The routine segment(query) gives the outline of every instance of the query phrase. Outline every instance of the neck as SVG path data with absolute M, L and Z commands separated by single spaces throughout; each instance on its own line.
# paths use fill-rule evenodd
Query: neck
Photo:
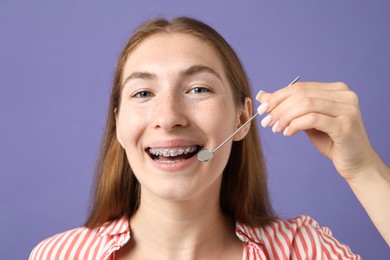
M 132 239 L 137 247 L 147 249 L 151 252 L 155 252 L 160 256 L 165 256 L 170 259 L 195 259 L 218 251 L 218 246 L 222 251 L 229 244 L 233 243 L 237 244 L 238 240 L 235 235 L 234 221 L 222 213 L 219 200 L 219 189 L 214 189 L 213 194 L 207 194 L 207 195 L 183 201 L 175 201 L 165 200 L 146 192 L 141 192 L 141 200 L 139 208 L 130 221 Z

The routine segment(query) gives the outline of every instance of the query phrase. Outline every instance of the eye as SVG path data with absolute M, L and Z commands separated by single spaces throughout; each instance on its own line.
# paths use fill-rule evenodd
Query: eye
M 190 91 L 190 93 L 199 94 L 207 93 L 211 91 L 207 88 L 202 86 L 195 86 L 197 87 L 193 87 Z
M 142 98 L 140 99 L 150 97 L 152 95 L 150 91 L 142 90 L 143 91 L 139 91 L 133 94 L 132 97 L 138 98 Z

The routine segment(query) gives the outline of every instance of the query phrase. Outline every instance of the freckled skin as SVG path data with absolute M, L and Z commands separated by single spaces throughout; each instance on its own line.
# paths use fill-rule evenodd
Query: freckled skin
M 165 140 L 179 139 L 190 140 L 205 147 L 212 148 L 217 146 L 236 129 L 239 124 L 240 110 L 234 105 L 232 92 L 224 73 L 223 66 L 217 55 L 209 45 L 190 35 L 174 33 L 176 34 L 159 34 L 151 36 L 142 42 L 130 55 L 125 66 L 123 78 L 125 79 L 134 72 L 147 72 L 154 75 L 154 79 L 132 79 L 126 82 L 122 93 L 121 104 L 117 118 L 117 137 L 125 149 L 130 164 L 142 187 L 142 194 L 148 193 L 148 196 L 180 201 L 199 198 L 199 196 L 209 196 L 219 192 L 222 173 L 229 157 L 232 141 L 227 143 L 209 163 L 203 163 L 196 160 L 178 171 L 165 171 L 153 166 L 148 155 L 144 150 L 150 142 Z M 220 78 L 208 72 L 203 72 L 188 76 L 184 76 L 180 73 L 193 65 L 204 65 L 215 71 Z M 206 86 L 211 91 L 203 93 L 195 93 L 192 89 L 196 86 Z M 137 91 L 150 91 L 150 96 L 146 98 L 138 98 L 134 96 Z

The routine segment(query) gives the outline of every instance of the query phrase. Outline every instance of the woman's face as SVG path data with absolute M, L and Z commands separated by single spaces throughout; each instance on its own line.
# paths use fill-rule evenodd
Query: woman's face
M 119 111 L 117 115 L 117 138 L 126 151 L 128 160 L 133 171 L 141 185 L 142 194 L 147 193 L 166 199 L 175 200 L 185 200 L 195 198 L 200 195 L 219 191 L 222 173 L 229 157 L 232 141 L 223 146 L 208 163 L 197 161 L 196 152 L 203 147 L 214 149 L 240 125 L 240 118 L 243 110 L 234 104 L 232 92 L 225 75 L 222 63 L 213 48 L 206 43 L 193 36 L 179 33 L 160 33 L 147 38 L 135 48 L 128 58 L 124 68 L 123 77 L 123 87 Z M 243 138 L 237 135 L 236 139 Z

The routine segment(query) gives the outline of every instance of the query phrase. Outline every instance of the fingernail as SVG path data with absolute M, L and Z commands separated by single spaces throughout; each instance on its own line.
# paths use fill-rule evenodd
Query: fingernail
M 258 114 L 261 115 L 265 113 L 269 106 L 269 105 L 268 103 L 264 103 L 260 105 L 257 110 Z
M 260 101 L 260 99 L 262 96 L 262 94 L 263 96 L 266 92 L 262 90 L 260 90 L 257 95 L 256 98 L 256 100 Z
M 276 121 L 272 128 L 272 130 L 275 134 L 276 133 L 279 127 L 280 123 L 279 119 L 278 121 Z
M 283 135 L 286 136 L 287 136 L 289 130 L 289 126 L 285 128 L 283 132 Z
M 261 123 L 262 127 L 265 127 L 263 128 L 267 127 L 272 120 L 272 115 L 268 114 L 267 116 L 262 119 Z

